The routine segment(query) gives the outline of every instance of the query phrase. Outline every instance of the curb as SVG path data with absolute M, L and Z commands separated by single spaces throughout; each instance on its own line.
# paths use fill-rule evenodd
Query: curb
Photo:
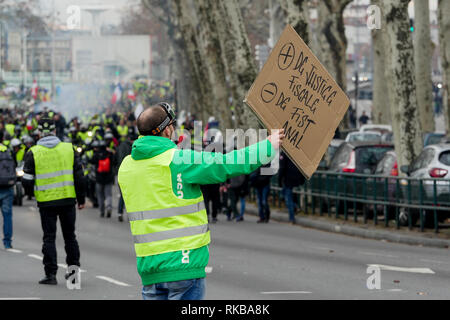
M 328 222 L 314 220 L 302 217 L 296 217 L 296 224 L 305 227 L 329 232 L 345 234 L 345 235 L 371 239 L 388 241 L 389 242 L 399 243 L 411 245 L 415 245 L 439 248 L 450 248 L 450 240 L 440 239 L 432 239 L 416 236 L 412 236 L 377 230 L 371 230 L 363 228 Z M 275 221 L 282 222 L 289 222 L 288 215 L 277 211 L 272 211 L 270 218 Z M 247 204 L 248 208 L 247 213 L 254 215 L 258 215 L 257 208 L 254 204 Z

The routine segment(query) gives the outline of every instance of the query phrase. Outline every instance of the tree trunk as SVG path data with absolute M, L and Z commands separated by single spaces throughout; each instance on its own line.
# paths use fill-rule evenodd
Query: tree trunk
M 257 68 L 244 25 L 239 6 L 235 0 L 219 1 L 213 0 L 209 0 L 211 4 L 215 18 L 220 45 L 223 51 L 223 56 L 232 96 L 235 107 L 235 120 L 236 126 L 245 129 L 252 128 L 256 129 L 260 127 L 257 118 L 247 106 L 244 106 L 243 101 L 247 93 L 257 76 Z
M 199 25 L 199 34 L 202 44 L 200 50 L 204 50 L 204 54 L 207 62 L 205 65 L 208 69 L 209 76 L 211 83 L 211 100 L 214 101 L 214 113 L 209 115 L 218 118 L 221 130 L 233 128 L 232 120 L 229 102 L 229 90 L 227 86 L 225 65 L 223 61 L 222 47 L 220 45 L 216 16 L 213 12 L 211 1 L 207 0 L 196 0 L 194 5 L 196 9 Z
M 347 40 L 345 35 L 345 31 L 343 17 L 343 12 L 347 4 L 351 2 L 351 0 L 326 0 L 318 2 L 318 42 L 319 50 L 316 54 L 323 65 L 344 91 L 346 91 L 347 86 L 346 67 L 346 58 Z M 348 128 L 348 117 L 347 113 L 340 125 L 340 130 Z
M 310 41 L 309 32 L 309 19 L 308 0 L 279 0 L 279 3 L 284 12 L 285 20 L 286 24 L 290 24 L 300 36 L 307 45 L 309 45 L 309 39 Z
M 180 30 L 180 24 L 175 13 L 176 7 L 172 1 L 160 0 L 143 0 L 142 4 L 154 18 L 162 25 L 168 36 L 169 48 L 167 54 L 160 60 L 169 61 L 176 81 L 176 104 L 177 111 L 185 110 L 185 111 L 198 114 L 201 105 L 200 96 L 195 88 L 195 82 L 193 69 L 189 57 L 185 54 L 186 50 L 186 42 Z
M 284 12 L 281 8 L 279 4 L 276 0 L 270 0 L 270 42 L 269 44 L 270 48 L 273 48 L 282 34 L 285 24 Z
M 431 46 L 430 23 L 429 0 L 416 1 L 414 2 L 415 22 L 415 29 L 414 52 L 417 94 L 417 100 L 421 125 L 424 132 L 434 132 L 435 128 L 434 119 L 434 114 L 432 106 L 433 99 L 432 95 L 431 62 Z
M 174 0 L 173 3 L 178 25 L 178 29 L 180 33 L 179 37 L 185 44 L 185 48 L 184 52 L 187 56 L 190 64 L 193 86 L 197 92 L 198 98 L 198 105 L 192 106 L 191 111 L 196 114 L 198 120 L 199 116 L 204 123 L 208 119 L 206 118 L 214 114 L 213 102 L 210 98 L 211 90 L 211 82 L 209 76 L 208 69 L 205 64 L 207 63 L 199 48 L 201 48 L 198 40 L 197 33 L 192 14 L 192 9 L 189 5 L 188 1 L 182 0 Z
M 444 113 L 445 117 L 446 129 L 447 133 L 450 133 L 450 18 L 450 0 L 439 0 L 438 9 L 439 31 L 440 47 L 442 67 L 443 78 L 444 104 Z
M 390 107 L 388 85 L 387 77 L 390 77 L 390 72 L 387 68 L 386 53 L 387 37 L 385 29 L 373 29 L 371 32 L 374 56 L 373 65 L 374 72 L 373 77 L 373 101 L 372 106 L 373 122 L 377 124 L 391 124 Z M 381 0 L 371 0 L 372 4 L 381 7 Z M 381 26 L 386 26 L 383 12 L 381 15 Z
M 410 164 L 418 155 L 422 148 L 422 132 L 418 113 L 414 66 L 414 53 L 409 23 L 408 8 L 409 0 L 382 0 L 383 10 L 386 17 L 385 31 L 387 32 L 387 46 L 386 55 L 388 58 L 388 68 L 393 75 L 388 87 L 389 91 L 393 130 L 395 147 L 399 166 Z

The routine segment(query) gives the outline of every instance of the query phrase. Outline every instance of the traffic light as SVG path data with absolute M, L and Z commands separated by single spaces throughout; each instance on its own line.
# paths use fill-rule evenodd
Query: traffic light
M 410 19 L 410 31 L 413 32 L 414 32 L 414 19 Z

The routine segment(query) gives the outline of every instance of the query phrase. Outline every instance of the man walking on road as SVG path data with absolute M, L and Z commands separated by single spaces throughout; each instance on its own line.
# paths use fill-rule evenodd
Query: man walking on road
M 15 163 L 11 154 L 7 147 L 0 143 L 0 206 L 3 217 L 3 244 L 6 249 L 12 249 L 13 222 L 12 219 L 12 211 L 14 195 L 14 189 L 16 178 Z M 3 142 L 3 131 L 0 130 L 0 142 Z
M 38 204 L 43 232 L 43 242 L 42 252 L 44 256 L 43 260 L 45 276 L 39 283 L 57 285 L 56 273 L 58 268 L 57 263 L 57 253 L 55 243 L 57 224 L 57 218 L 59 217 L 65 244 L 67 266 L 80 266 L 80 253 L 78 243 L 76 239 L 75 230 L 76 211 L 75 206 L 77 200 L 79 210 L 84 209 L 85 197 L 85 188 L 83 170 L 81 162 L 74 152 L 72 144 L 61 142 L 55 135 L 55 122 L 45 114 L 41 119 L 38 127 L 42 138 L 30 150 L 25 157 L 23 183 L 28 192 L 34 188 L 34 194 Z M 70 274 L 66 274 L 66 280 Z
M 175 130 L 174 125 L 175 115 L 170 105 L 165 102 L 143 111 L 137 120 L 138 129 L 142 137 L 134 143 L 131 156 L 125 158 L 119 170 L 118 178 L 128 214 L 137 257 L 137 267 L 144 287 L 142 293 L 144 299 L 155 300 L 196 300 L 203 299 L 205 292 L 205 269 L 209 260 L 209 252 L 210 234 L 206 212 L 200 185 L 221 183 L 232 177 L 250 173 L 274 157 L 284 135 L 283 133 L 273 134 L 267 139 L 244 149 L 234 151 L 228 154 L 201 152 L 190 150 L 177 149 L 175 144 L 170 139 Z M 245 163 L 239 164 L 237 159 L 257 159 L 255 164 Z

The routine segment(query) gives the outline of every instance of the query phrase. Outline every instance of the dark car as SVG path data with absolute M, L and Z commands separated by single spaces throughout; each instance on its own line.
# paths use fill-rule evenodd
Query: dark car
M 366 197 L 365 193 L 368 189 L 365 177 L 355 176 L 352 177 L 352 174 L 373 174 L 378 163 L 387 152 L 394 149 L 393 144 L 382 142 L 344 142 L 337 150 L 326 173 L 338 173 L 336 174 L 329 174 L 325 183 L 325 188 L 330 195 L 345 197 L 354 197 L 362 199 Z M 333 199 L 330 197 L 321 202 L 326 204 L 324 208 L 330 210 L 333 206 L 337 207 L 340 213 L 344 210 L 344 200 Z M 354 207 L 354 209 L 362 209 L 362 203 L 351 203 L 347 202 L 348 207 Z
M 329 172 L 355 173 L 366 174 L 370 174 L 374 172 L 378 162 L 382 159 L 386 152 L 394 149 L 393 143 L 377 142 L 344 142 L 337 150 L 330 164 Z

